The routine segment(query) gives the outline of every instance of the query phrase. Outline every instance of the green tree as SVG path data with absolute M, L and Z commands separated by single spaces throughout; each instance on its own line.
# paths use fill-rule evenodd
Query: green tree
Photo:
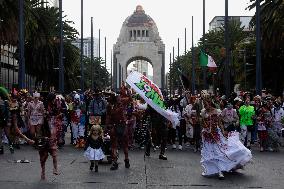
M 261 0 L 260 11 L 260 20 L 261 42 L 261 49 L 262 55 L 261 59 L 262 65 L 262 73 L 263 87 L 270 89 L 275 93 L 280 95 L 282 93 L 284 86 L 284 81 L 282 77 L 284 70 L 283 62 L 284 62 L 284 0 Z M 252 9 L 256 7 L 255 0 L 250 0 L 251 5 L 247 8 Z M 255 15 L 251 23 L 255 28 Z

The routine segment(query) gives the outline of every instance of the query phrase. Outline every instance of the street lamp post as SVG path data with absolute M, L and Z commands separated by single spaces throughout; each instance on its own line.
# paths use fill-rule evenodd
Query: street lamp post
M 192 50 L 191 48 L 192 54 L 192 93 L 194 96 L 195 88 L 195 72 L 194 57 L 194 47 L 193 34 L 193 30 L 194 32 L 193 27 L 193 15 L 192 18 Z
M 84 73 L 83 58 L 84 43 L 83 40 L 83 0 L 81 0 L 81 52 L 80 57 L 81 73 L 81 81 L 80 79 L 81 83 L 80 81 L 81 86 L 81 90 L 84 91 Z
M 261 44 L 260 27 L 260 0 L 256 0 L 256 35 L 256 93 L 259 95 L 261 95 L 262 85 L 262 78 L 261 61 Z
M 20 56 L 19 63 L 18 80 L 19 87 L 20 89 L 25 88 L 25 66 L 24 49 L 24 0 L 19 0 L 19 52 Z
M 91 17 L 91 89 L 94 89 L 94 60 L 93 62 L 94 52 L 93 53 L 94 49 L 93 39 L 94 41 L 93 36 L 93 17 Z
M 225 25 L 225 47 L 226 51 L 225 60 L 225 75 L 224 79 L 225 93 L 227 97 L 229 96 L 230 92 L 230 84 L 231 86 L 230 79 L 231 76 L 230 71 L 230 58 L 229 41 L 228 24 L 228 0 L 225 0 L 225 21 L 224 19 Z
M 59 61 L 59 90 L 62 95 L 64 92 L 64 71 L 63 54 L 63 29 L 62 12 L 62 0 L 59 0 L 59 4 L 60 18 L 60 44 Z

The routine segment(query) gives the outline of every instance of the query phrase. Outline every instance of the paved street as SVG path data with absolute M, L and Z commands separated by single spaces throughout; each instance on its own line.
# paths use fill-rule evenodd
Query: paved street
M 58 189 L 97 188 L 118 189 L 122 188 L 131 189 L 141 188 L 154 189 L 161 189 L 166 188 L 170 189 L 193 188 L 264 188 L 283 189 L 284 182 L 283 178 L 284 166 L 284 149 L 279 153 L 263 152 L 253 151 L 253 162 L 246 166 L 245 170 L 240 170 L 239 173 L 226 174 L 226 180 L 219 180 L 215 178 L 205 178 L 201 176 L 200 155 L 193 152 L 189 147 L 183 151 L 179 151 L 170 149 L 167 150 L 168 161 L 158 160 L 158 152 L 153 152 L 150 158 L 144 159 L 142 150 L 134 150 L 130 152 L 130 159 L 131 167 L 129 170 L 124 168 L 123 157 L 122 153 L 119 160 L 120 164 L 118 171 L 109 171 L 110 165 L 106 164 L 99 165 L 99 173 L 89 172 L 89 163 L 83 156 L 83 150 L 74 149 L 72 146 L 68 145 L 59 151 L 59 169 L 61 174 L 58 176 L 52 176 L 52 162 L 50 157 L 47 164 L 47 182 L 40 181 L 40 168 L 39 157 L 36 150 L 29 146 L 23 146 L 12 155 L 5 148 L 5 154 L 0 156 L 0 189 Z M 16 163 L 13 161 L 21 159 L 26 159 L 31 160 L 31 163 Z

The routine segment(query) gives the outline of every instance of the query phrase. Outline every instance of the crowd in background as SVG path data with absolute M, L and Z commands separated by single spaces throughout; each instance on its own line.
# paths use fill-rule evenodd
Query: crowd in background
M 1 113 L 0 138 L 0 154 L 4 154 L 3 142 L 8 144 L 12 154 L 15 148 L 20 149 L 20 144 L 31 143 L 38 149 L 45 145 L 43 138 L 48 138 L 49 150 L 46 152 L 40 149 L 41 164 L 43 169 L 49 152 L 52 156 L 54 161 L 54 174 L 57 174 L 56 149 L 61 148 L 67 143 L 65 134 L 71 132 L 71 143 L 76 148 L 85 148 L 93 125 L 100 125 L 106 137 L 110 137 L 111 148 L 110 153 L 112 164 L 111 170 L 116 170 L 118 166 L 117 159 L 117 150 L 121 144 L 125 157 L 125 167 L 130 168 L 128 150 L 136 148 L 145 149 L 145 156 L 150 156 L 150 149 L 160 149 L 159 159 L 166 160 L 165 151 L 169 145 L 174 149 L 182 150 L 187 146 L 192 146 L 195 152 L 201 150 L 202 144 L 202 129 L 204 125 L 202 118 L 202 111 L 205 107 L 204 100 L 204 93 L 210 96 L 210 102 L 212 106 L 220 111 L 219 117 L 221 121 L 219 126 L 224 136 L 228 137 L 232 131 L 238 131 L 240 135 L 240 140 L 249 150 L 253 144 L 258 144 L 259 151 L 279 151 L 283 129 L 284 115 L 284 108 L 283 97 L 274 96 L 264 91 L 262 96 L 254 95 L 250 93 L 233 93 L 229 96 L 217 94 L 208 94 L 206 90 L 194 95 L 187 91 L 182 95 L 178 95 L 165 97 L 166 107 L 179 114 L 180 123 L 175 127 L 168 120 L 159 114 L 134 92 L 123 85 L 118 93 L 111 91 L 88 90 L 82 93 L 75 91 L 67 95 L 60 94 L 53 92 L 38 92 L 30 93 L 26 90 L 12 91 L 9 95 L 1 93 L 0 102 Z M 43 172 L 42 178 L 46 177 Z

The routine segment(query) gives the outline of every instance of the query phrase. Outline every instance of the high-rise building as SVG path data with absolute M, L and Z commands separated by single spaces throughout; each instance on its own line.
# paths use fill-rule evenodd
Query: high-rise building
M 83 44 L 84 42 L 83 51 L 83 55 L 89 57 L 90 59 L 91 55 L 91 37 L 86 37 L 88 38 L 83 38 Z M 98 38 L 94 38 L 93 45 L 94 43 L 94 49 L 93 54 L 94 52 L 94 57 L 98 57 L 99 52 L 98 54 L 99 49 L 98 45 L 99 41 Z M 78 39 L 74 41 L 73 40 L 72 44 L 80 49 L 81 49 L 81 39 Z
M 59 0 L 48 0 L 48 2 L 49 2 L 51 6 L 55 7 L 59 7 Z
M 252 18 L 252 16 L 229 16 L 228 18 L 229 22 L 231 20 L 239 21 L 241 23 L 241 27 L 245 26 L 244 27 L 244 31 L 252 31 L 252 28 L 250 26 L 250 22 Z M 224 24 L 225 16 L 215 16 L 211 21 L 209 24 L 209 30 L 219 30 Z

